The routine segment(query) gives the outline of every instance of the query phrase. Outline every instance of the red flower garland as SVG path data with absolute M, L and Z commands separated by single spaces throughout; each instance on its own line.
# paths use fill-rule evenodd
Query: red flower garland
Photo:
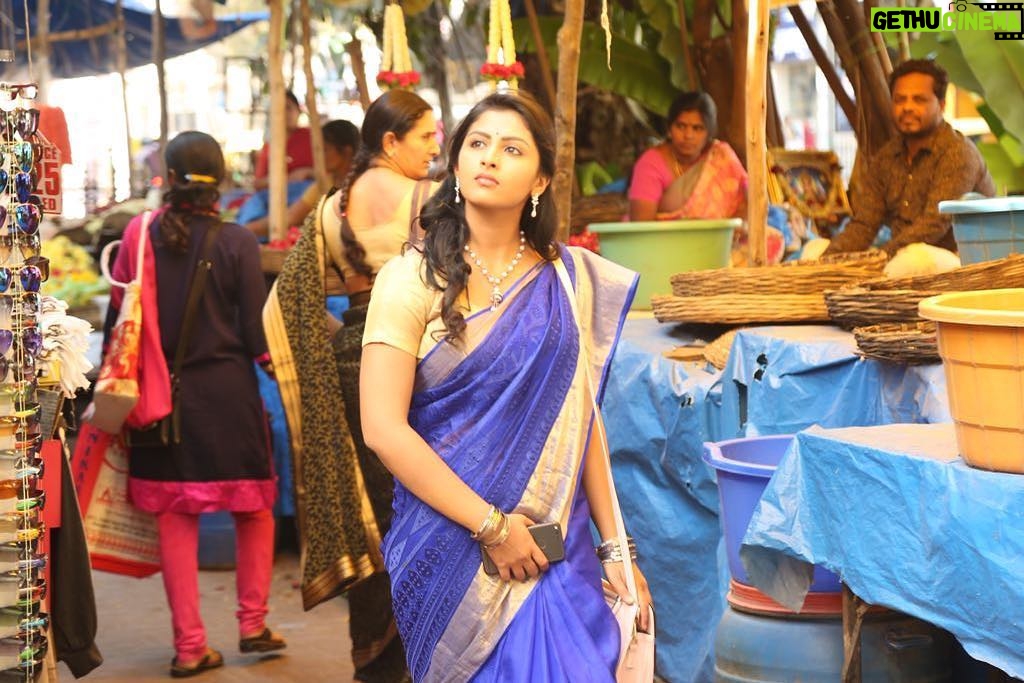
M 407 88 L 419 84 L 421 79 L 420 73 L 414 70 L 404 72 L 384 71 L 380 71 L 377 76 L 376 80 L 379 86 L 389 88 Z
M 514 78 L 520 79 L 524 77 L 525 71 L 523 64 L 519 60 L 510 65 L 506 65 L 498 63 L 484 63 L 480 70 L 480 74 L 487 80 L 496 81 L 508 81 Z

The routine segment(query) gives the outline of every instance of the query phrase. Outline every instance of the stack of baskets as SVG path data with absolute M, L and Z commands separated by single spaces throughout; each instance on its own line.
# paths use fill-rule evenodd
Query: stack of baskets
M 918 316 L 918 303 L 925 298 L 944 292 L 981 290 L 996 287 L 1024 287 L 1024 255 L 1011 255 L 1005 258 L 968 265 L 944 273 L 900 278 L 880 278 L 841 287 L 825 292 L 825 301 L 830 318 L 838 326 L 853 330 L 859 349 L 865 356 L 910 364 L 939 362 L 935 326 Z
M 653 296 L 652 303 L 655 316 L 660 322 L 739 324 L 782 322 L 822 322 L 830 320 L 824 297 L 825 291 L 879 277 L 886 261 L 885 253 L 879 252 L 862 252 L 811 262 L 797 262 L 791 265 L 742 268 L 725 268 L 681 273 L 671 276 L 673 296 Z

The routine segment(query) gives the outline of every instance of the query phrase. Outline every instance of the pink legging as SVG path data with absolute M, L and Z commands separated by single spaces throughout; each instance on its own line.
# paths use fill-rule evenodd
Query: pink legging
M 176 655 L 179 661 L 192 662 L 202 657 L 207 647 L 205 630 L 200 613 L 198 581 L 198 557 L 199 515 L 165 512 L 157 516 L 159 532 L 161 566 L 166 594 L 171 611 Z M 237 615 L 240 637 L 261 633 L 264 627 L 273 566 L 274 520 L 271 511 L 267 509 L 254 512 L 233 512 L 236 531 L 236 576 L 238 607 Z

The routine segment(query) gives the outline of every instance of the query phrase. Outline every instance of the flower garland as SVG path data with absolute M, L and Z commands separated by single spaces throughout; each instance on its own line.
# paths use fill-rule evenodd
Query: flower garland
M 420 73 L 412 69 L 405 27 L 404 14 L 398 2 L 385 5 L 383 35 L 383 54 L 381 68 L 376 79 L 379 86 L 385 89 L 400 88 L 407 89 L 420 83 Z
M 484 79 L 492 82 L 492 89 L 496 89 L 499 81 L 506 81 L 512 89 L 518 88 L 518 80 L 525 75 L 523 64 L 516 60 L 515 43 L 512 28 L 509 0 L 491 0 L 490 7 L 487 62 L 482 65 L 480 72 Z

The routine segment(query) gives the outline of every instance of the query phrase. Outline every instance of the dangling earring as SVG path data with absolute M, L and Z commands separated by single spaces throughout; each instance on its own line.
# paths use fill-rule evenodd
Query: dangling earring
M 537 210 L 539 202 L 539 194 L 533 194 L 531 200 L 532 206 L 531 215 L 532 219 L 537 217 Z
M 456 175 L 454 187 L 454 203 L 459 204 L 461 200 L 460 197 L 460 184 L 459 179 Z

